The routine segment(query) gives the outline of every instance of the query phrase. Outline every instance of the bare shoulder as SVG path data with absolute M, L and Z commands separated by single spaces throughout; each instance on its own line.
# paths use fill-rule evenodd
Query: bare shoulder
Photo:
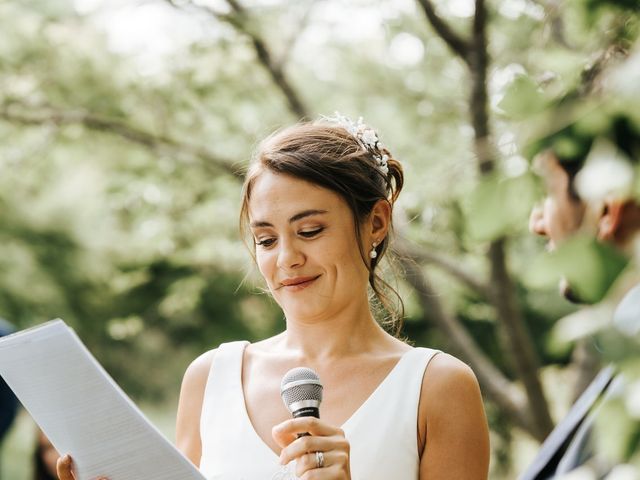
M 217 350 L 215 349 L 204 353 L 191 362 L 185 372 L 180 393 L 179 412 L 181 414 L 180 407 L 184 405 L 188 405 L 191 411 L 197 405 L 199 414 L 201 407 L 205 389 L 215 355 Z
M 484 406 L 482 402 L 482 397 L 476 376 L 468 365 L 455 357 L 446 353 L 438 352 L 430 361 L 422 380 L 422 387 L 420 395 L 418 431 L 420 435 L 419 447 L 425 447 L 428 435 L 432 437 L 442 430 L 451 433 L 458 427 L 462 428 L 470 422 L 471 417 L 476 416 L 481 412 L 480 417 L 484 418 Z
M 425 400 L 432 402 L 442 401 L 447 403 L 451 400 L 450 395 L 456 396 L 471 393 L 479 392 L 479 388 L 477 379 L 472 369 L 465 363 L 450 354 L 444 353 L 437 353 L 431 360 L 427 368 L 423 381 L 423 391 L 425 395 Z
M 446 353 L 439 352 L 432 357 L 424 373 L 421 390 L 419 408 L 419 429 L 421 441 L 419 445 L 424 445 L 426 438 L 427 426 L 430 425 L 433 429 L 441 420 L 445 421 L 452 420 L 452 415 L 462 415 L 475 409 L 466 408 L 471 405 L 477 407 L 483 405 L 479 386 L 475 374 L 469 366 L 455 357 Z
M 472 479 L 486 479 L 489 465 L 489 432 L 480 389 L 476 376 L 470 367 L 460 360 L 446 353 L 438 353 L 431 360 L 423 378 L 419 414 L 419 448 L 422 453 L 421 457 L 420 478 L 438 479 L 443 478 Z M 466 462 L 460 462 L 460 458 L 464 458 Z
M 217 349 L 213 349 L 206 352 L 197 357 L 187 368 L 184 376 L 183 383 L 195 384 L 206 383 Z

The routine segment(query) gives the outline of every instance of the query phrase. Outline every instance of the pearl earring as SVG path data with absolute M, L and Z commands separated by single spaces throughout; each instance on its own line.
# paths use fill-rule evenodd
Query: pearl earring
M 373 259 L 377 258 L 377 253 L 376 248 L 378 244 L 377 242 L 373 242 L 372 244 L 372 248 L 369 254 L 370 258 Z

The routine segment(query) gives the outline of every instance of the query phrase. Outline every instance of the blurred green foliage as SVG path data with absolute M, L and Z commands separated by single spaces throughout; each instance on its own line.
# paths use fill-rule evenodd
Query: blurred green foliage
M 628 264 L 630 260 L 617 250 L 590 237 L 577 236 L 564 242 L 553 252 L 541 254 L 534 262 L 527 278 L 529 285 L 538 286 L 557 284 L 562 278 L 566 279 L 579 299 L 586 303 L 592 304 L 603 300 L 612 285 Z
M 298 121 L 265 69 L 258 64 L 251 38 L 199 9 L 185 13 L 161 1 L 136 6 L 108 4 L 94 11 L 70 0 L 23 0 L 0 2 L 0 187 L 0 315 L 22 328 L 59 316 L 72 325 L 107 369 L 135 398 L 156 401 L 176 398 L 183 370 L 194 357 L 228 339 L 260 339 L 284 328 L 282 314 L 266 293 L 236 230 L 241 184 L 228 170 L 242 171 L 256 143 L 274 129 Z M 486 275 L 486 243 L 501 236 L 509 237 L 508 262 L 515 279 L 518 300 L 544 367 L 570 363 L 571 343 L 559 348 L 549 335 L 555 319 L 571 310 L 548 281 L 542 291 L 525 282 L 533 267 L 547 275 L 556 268 L 530 261 L 542 251 L 542 243 L 527 237 L 527 213 L 542 194 L 516 142 L 543 100 L 578 86 L 593 56 L 620 40 L 630 49 L 640 23 L 633 6 L 618 2 L 553 2 L 515 1 L 490 2 L 489 48 L 492 60 L 488 82 L 496 155 L 496 172 L 485 179 L 478 176 L 469 121 L 469 77 L 461 60 L 454 58 L 413 2 L 363 0 L 356 2 L 246 2 L 250 22 L 244 27 L 265 37 L 313 117 L 338 110 L 353 117 L 362 115 L 406 168 L 406 186 L 398 204 L 408 220 L 407 236 L 426 251 L 447 255 L 473 275 Z M 481 348 L 510 379 L 515 377 L 498 340 L 502 333 L 487 299 L 442 271 L 431 272 L 446 309 L 457 314 Z M 119 51 L 115 39 L 136 33 L 118 25 L 138 7 L 145 14 L 175 15 L 175 26 L 146 39 L 143 51 Z M 406 284 L 398 280 L 408 311 L 404 334 L 417 344 L 446 349 L 448 342 Z M 493 468 L 509 472 L 507 420 L 493 407 L 492 423 L 507 445 Z M 466 31 L 471 21 L 441 1 L 438 6 L 457 31 Z M 607 258 L 592 264 L 609 274 L 618 267 Z M 605 292 L 594 284 L 583 288 L 594 298 Z

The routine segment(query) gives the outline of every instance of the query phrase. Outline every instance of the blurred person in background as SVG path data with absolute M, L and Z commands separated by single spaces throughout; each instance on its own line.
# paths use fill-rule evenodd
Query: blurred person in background
M 565 271 L 559 287 L 563 296 L 574 303 L 601 302 L 610 324 L 604 332 L 626 337 L 625 342 L 637 341 L 640 330 L 640 283 L 638 249 L 640 245 L 640 204 L 638 200 L 638 164 L 640 160 L 640 117 L 622 101 L 606 97 L 607 102 L 571 101 L 557 107 L 547 125 L 548 133 L 534 142 L 529 152 L 534 158 L 534 168 L 544 181 L 547 193 L 545 200 L 531 212 L 529 227 L 532 232 L 547 238 L 548 248 Z M 557 478 L 581 468 L 585 479 L 602 478 L 614 469 L 616 463 L 627 461 L 637 452 L 637 438 L 626 447 L 625 458 L 612 458 L 600 449 L 593 426 L 606 420 L 607 408 L 624 397 L 624 384 L 629 381 L 620 371 L 625 364 L 624 357 L 601 371 L 546 440 L 530 467 L 520 476 L 521 480 Z M 596 265 L 601 268 L 589 272 L 588 265 Z M 605 352 L 604 357 L 611 356 L 614 352 Z M 594 286 L 600 285 L 601 295 Z M 619 437 L 622 432 L 610 432 Z M 590 249 L 580 250 L 590 244 Z
M 392 209 L 403 185 L 402 166 L 379 141 L 376 132 L 360 121 L 356 123 L 338 115 L 334 118 L 295 125 L 271 135 L 260 146 L 245 178 L 241 220 L 255 260 L 272 296 L 285 313 L 285 331 L 258 343 L 232 342 L 203 354 L 190 365 L 184 377 L 177 417 L 177 447 L 210 479 L 293 479 L 342 480 L 437 479 L 480 480 L 487 478 L 489 459 L 488 427 L 478 383 L 470 367 L 450 355 L 427 348 L 414 348 L 399 338 L 401 316 L 388 297 L 394 294 L 379 275 L 379 265 L 389 246 Z M 280 396 L 280 382 L 287 371 L 304 365 L 317 371 L 324 387 L 320 419 L 305 417 L 292 419 Z M 386 330 L 375 318 L 376 304 L 382 304 L 391 318 Z M 59 462 L 60 480 L 72 480 L 69 455 Z
M 16 416 L 18 407 L 18 402 L 15 396 L 11 390 L 0 376 L 0 447 L 12 424 Z M 0 317 L 0 337 L 7 335 L 13 332 L 14 330 L 13 326 Z
M 49 440 L 40 429 L 37 430 L 36 447 L 34 451 L 33 461 L 34 469 L 34 480 L 57 480 L 56 468 L 58 457 L 60 456 Z

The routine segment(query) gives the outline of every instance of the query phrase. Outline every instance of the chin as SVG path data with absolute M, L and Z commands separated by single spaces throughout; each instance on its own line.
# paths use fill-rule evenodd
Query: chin
M 577 304 L 584 304 L 588 303 L 579 296 L 571 286 L 567 280 L 564 277 L 560 282 L 559 286 L 560 294 L 567 300 L 572 303 Z
M 293 305 L 292 302 L 288 302 L 281 305 L 281 307 L 287 318 L 294 318 L 300 320 L 305 320 L 314 319 L 322 315 L 323 309 L 321 307 L 307 303 L 308 304 L 301 304 Z

